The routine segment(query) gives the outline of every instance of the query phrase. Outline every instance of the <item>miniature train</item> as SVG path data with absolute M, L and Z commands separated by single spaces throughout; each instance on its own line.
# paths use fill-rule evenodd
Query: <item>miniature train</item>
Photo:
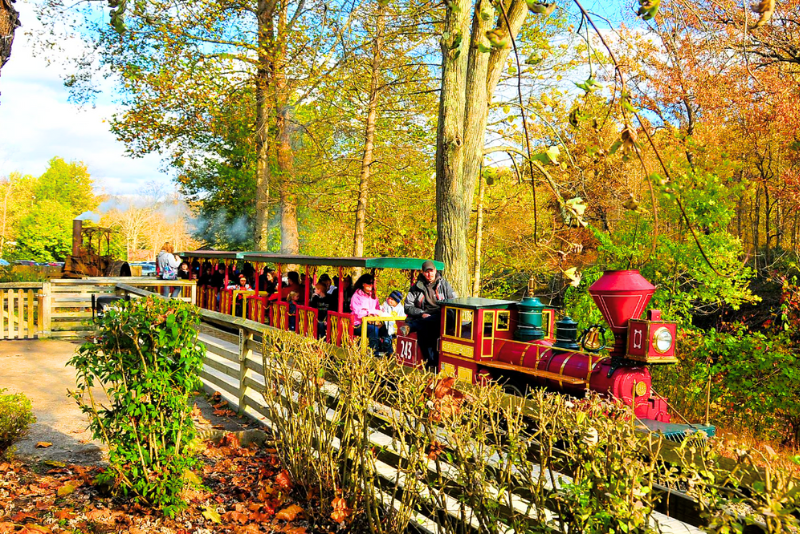
M 687 433 L 699 429 L 713 436 L 715 427 L 670 423 L 667 401 L 653 392 L 649 365 L 677 363 L 675 348 L 677 337 L 677 323 L 662 320 L 660 310 L 648 309 L 645 319 L 640 319 L 656 288 L 634 270 L 608 271 L 588 289 L 614 336 L 614 342 L 605 355 L 605 328 L 596 324 L 579 333 L 577 323 L 567 316 L 556 321 L 556 309 L 543 305 L 537 298 L 525 297 L 520 302 L 471 297 L 453 299 L 442 302 L 439 371 L 443 374 L 475 385 L 492 379 L 524 390 L 530 386 L 541 386 L 571 394 L 579 394 L 588 390 L 613 396 L 632 408 L 636 416 L 651 430 L 660 430 L 672 439 L 679 439 Z M 317 265 L 338 266 L 340 280 L 347 267 L 373 269 L 395 268 L 406 270 L 414 280 L 421 261 L 405 258 L 319 258 L 258 253 L 237 253 L 235 260 L 251 261 L 257 265 L 271 263 L 278 266 L 291 264 L 305 266 L 307 279 L 314 284 Z M 284 330 L 288 329 L 287 306 L 280 293 L 269 298 L 256 291 L 245 297 L 248 317 Z M 326 337 L 329 343 L 340 345 L 353 336 L 353 315 L 343 310 L 340 296 L 338 310 L 328 311 Z M 402 365 L 418 367 L 424 362 L 414 333 L 400 327 L 397 335 L 395 356 Z M 228 292 L 200 289 L 200 306 L 230 313 L 236 296 Z M 310 337 L 317 336 L 317 310 L 308 306 L 308 299 L 297 307 L 296 333 Z
M 443 303 L 439 366 L 441 372 L 467 382 L 478 383 L 490 379 L 508 381 L 521 387 L 533 384 L 571 393 L 589 390 L 614 396 L 633 408 L 637 417 L 665 423 L 670 421 L 666 401 L 652 392 L 649 364 L 675 363 L 676 323 L 660 320 L 659 310 L 650 310 L 645 320 L 638 320 L 656 289 L 636 271 L 608 271 L 588 290 L 614 333 L 614 344 L 608 355 L 600 355 L 605 331 L 598 324 L 578 334 L 577 324 L 567 316 L 555 322 L 555 309 L 542 305 L 537 298 L 526 297 L 520 302 L 478 298 L 456 298 Z M 398 336 L 398 359 L 407 365 L 419 365 L 414 333 Z

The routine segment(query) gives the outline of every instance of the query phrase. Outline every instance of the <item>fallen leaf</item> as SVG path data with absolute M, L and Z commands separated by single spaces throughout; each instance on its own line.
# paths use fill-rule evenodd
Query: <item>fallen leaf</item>
M 330 516 L 332 520 L 338 523 L 342 523 L 349 517 L 351 513 L 351 509 L 348 508 L 346 499 L 340 497 L 333 499 L 332 504 L 334 510 Z
M 16 523 L 22 523 L 28 519 L 36 519 L 37 517 L 36 515 L 31 513 L 25 512 L 19 512 L 11 517 L 12 521 Z
M 74 519 L 76 516 L 71 509 L 63 509 L 55 512 L 53 516 L 57 519 L 62 520 Z
M 52 532 L 49 527 L 43 526 L 36 524 L 30 524 L 25 526 L 21 532 L 20 530 L 20 534 L 31 534 L 50 533 Z
M 48 460 L 44 462 L 42 462 L 46 465 L 52 466 L 55 467 L 66 467 L 66 464 L 63 462 L 52 460 Z
M 297 505 L 291 505 L 279 511 L 275 516 L 275 520 L 276 519 L 284 520 L 288 522 L 293 521 L 296 517 L 304 512 L 303 508 Z
M 219 513 L 214 508 L 206 507 L 202 513 L 203 517 L 217 524 L 221 523 L 221 518 Z
M 88 520 L 95 521 L 107 515 L 109 511 L 95 508 L 86 512 L 85 511 L 85 515 Z
M 237 511 L 232 511 L 225 514 L 224 515 L 226 522 L 236 522 L 242 524 L 246 523 L 249 518 L 249 514 L 244 513 Z
M 289 473 L 284 469 L 276 476 L 275 481 L 278 486 L 282 489 L 287 491 L 291 490 L 293 486 Z
M 59 497 L 63 497 L 70 494 L 74 492 L 76 488 L 76 486 L 71 483 L 67 483 L 58 489 L 57 494 Z
M 183 480 L 188 483 L 197 486 L 201 485 L 202 483 L 201 479 L 191 470 L 187 469 L 183 474 Z
M 306 531 L 307 532 L 305 527 L 290 527 L 288 526 L 281 531 L 285 533 L 286 534 L 306 534 Z
M 47 442 L 41 441 L 43 442 L 37 442 L 35 446 L 37 448 L 47 448 L 52 446 L 52 444 L 51 442 Z
M 191 415 L 195 417 L 199 417 L 202 416 L 202 411 L 198 408 L 197 403 L 195 403 L 191 412 Z

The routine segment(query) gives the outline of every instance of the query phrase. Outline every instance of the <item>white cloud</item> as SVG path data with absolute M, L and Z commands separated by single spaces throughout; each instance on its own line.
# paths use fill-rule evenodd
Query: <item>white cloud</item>
M 0 78 L 0 176 L 7 176 L 10 172 L 38 175 L 46 170 L 48 161 L 54 156 L 85 162 L 93 179 L 98 193 L 121 195 L 135 195 L 152 182 L 162 183 L 171 189 L 170 178 L 159 170 L 160 159 L 156 154 L 134 160 L 125 156 L 125 148 L 110 131 L 107 121 L 117 109 L 110 101 L 110 95 L 102 95 L 96 107 L 83 109 L 67 102 L 68 93 L 59 76 L 63 70 L 56 59 L 49 66 L 43 58 L 33 56 L 31 39 L 26 33 L 35 27 L 37 23 L 31 3 L 17 3 L 24 27 L 17 30 L 10 60 L 3 68 Z M 76 44 L 67 48 L 74 50 L 81 45 Z

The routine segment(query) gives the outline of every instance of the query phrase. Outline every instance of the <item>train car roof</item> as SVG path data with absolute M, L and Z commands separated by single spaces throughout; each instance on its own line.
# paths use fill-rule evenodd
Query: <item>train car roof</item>
M 400 257 L 376 257 L 372 258 L 356 257 L 323 257 L 260 252 L 246 252 L 237 257 L 248 261 L 287 264 L 310 265 L 358 268 L 362 268 L 420 270 L 424 259 Z M 442 261 L 434 261 L 437 270 L 444 270 L 445 266 Z
M 459 298 L 450 299 L 443 301 L 443 305 L 460 308 L 473 309 L 508 309 L 509 306 L 517 304 L 517 301 L 512 301 L 492 299 L 476 297 L 457 297 Z
M 222 260 L 229 259 L 241 259 L 243 255 L 247 253 L 247 251 L 220 251 L 199 249 L 201 250 L 178 252 L 176 254 L 182 257 L 212 259 Z

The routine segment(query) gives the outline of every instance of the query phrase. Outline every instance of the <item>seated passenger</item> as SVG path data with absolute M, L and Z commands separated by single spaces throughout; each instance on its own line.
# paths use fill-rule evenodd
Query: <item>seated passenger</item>
M 210 286 L 212 279 L 213 275 L 212 270 L 212 266 L 209 264 L 204 265 L 202 274 L 198 280 L 198 286 Z
M 299 274 L 295 271 L 290 271 L 287 275 L 287 283 L 286 287 L 289 292 L 296 292 L 300 295 L 300 278 Z
M 351 311 L 355 316 L 354 323 L 354 335 L 357 337 L 361 335 L 363 318 L 373 316 L 382 316 L 382 314 L 378 300 L 373 296 L 374 279 L 371 274 L 364 274 L 356 282 L 350 304 Z M 375 323 L 367 323 L 367 336 L 370 347 L 376 355 L 391 354 L 392 350 L 391 344 L 381 343 L 379 333 L 379 326 Z
M 328 311 L 336 306 L 337 303 L 333 300 L 332 295 L 327 294 L 325 284 L 319 281 L 315 286 L 314 294 L 309 302 L 309 306 L 318 310 L 318 335 L 317 337 L 321 339 L 325 337 L 327 323 L 326 323 Z
M 330 276 L 326 273 L 321 275 L 318 281 L 324 284 L 326 293 L 330 295 L 334 293 L 337 289 L 337 286 L 332 281 Z
M 183 261 L 178 268 L 178 279 L 187 280 L 191 279 L 191 272 L 189 264 L 185 261 Z
M 244 274 L 240 274 L 238 278 L 238 284 L 230 283 L 227 287 L 228 290 L 248 291 L 252 291 L 252 288 L 248 282 L 246 277 Z M 236 295 L 235 311 L 234 315 L 238 317 L 242 317 L 242 313 L 244 298 L 244 294 L 240 293 Z
M 291 331 L 296 331 L 296 327 L 297 307 L 299 299 L 299 293 L 295 291 L 291 291 L 287 296 L 288 308 L 288 329 Z
M 219 263 L 216 271 L 212 274 L 211 286 L 216 289 L 223 289 L 225 278 L 225 273 L 226 267 L 223 263 Z
M 407 317 L 406 322 L 412 331 L 417 332 L 418 345 L 426 366 L 429 370 L 436 372 L 438 368 L 438 354 L 437 345 L 441 332 L 441 304 L 444 300 L 456 298 L 456 294 L 448 282 L 438 273 L 433 261 L 428 260 L 423 263 L 417 280 L 410 288 L 404 303 L 404 310 Z
M 386 299 L 381 308 L 382 313 L 386 316 L 399 316 L 401 317 L 405 315 L 403 306 L 401 303 L 403 300 L 403 296 L 401 292 L 395 289 Z M 396 337 L 397 327 L 396 322 L 392 321 L 384 323 L 386 332 L 387 335 L 392 338 Z M 380 333 L 383 337 L 383 332 Z

